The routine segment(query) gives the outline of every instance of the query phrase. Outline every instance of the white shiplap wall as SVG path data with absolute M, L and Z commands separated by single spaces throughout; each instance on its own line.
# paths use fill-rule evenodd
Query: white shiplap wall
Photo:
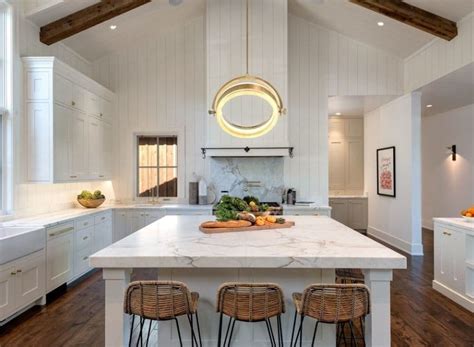
M 8 206 L 10 211 L 18 216 L 36 213 L 48 212 L 71 207 L 77 194 L 83 189 L 93 190 L 102 189 L 108 198 L 114 199 L 114 192 L 111 182 L 95 182 L 64 184 L 30 184 L 25 182 L 26 176 L 26 168 L 24 164 L 25 148 L 22 142 L 26 135 L 24 130 L 22 97 L 23 85 L 22 69 L 20 56 L 55 56 L 88 76 L 92 75 L 92 65 L 86 60 L 66 46 L 60 43 L 49 46 L 39 43 L 39 28 L 24 18 L 19 8 L 14 5 L 14 35 L 15 41 L 13 87 L 15 91 L 13 103 L 13 115 L 7 119 L 5 126 L 8 130 L 6 139 L 14 151 L 4 159 L 4 171 L 13 177 L 12 205 Z
M 134 155 L 134 135 L 138 133 L 150 133 L 155 134 L 173 132 L 184 135 L 184 157 L 179 158 L 179 170 L 184 173 L 185 182 L 191 181 L 193 172 L 204 176 L 206 160 L 201 159 L 200 148 L 205 145 L 207 107 L 205 103 L 206 98 L 205 53 L 205 28 L 204 17 L 201 16 L 166 32 L 155 33 L 136 44 L 94 62 L 93 72 L 97 81 L 116 92 L 118 102 L 114 122 L 114 145 L 116 161 L 114 185 L 117 198 L 124 200 L 131 200 L 135 194 L 134 181 L 135 168 Z M 183 187 L 184 191 L 179 194 L 185 196 L 187 188 Z
M 405 59 L 404 70 L 404 89 L 406 93 L 417 89 L 474 61 L 474 11 L 457 23 L 458 29 L 458 36 L 452 40 L 448 41 L 441 39 L 435 39 L 418 51 L 409 57 Z
M 222 43 L 223 51 L 206 47 L 206 21 L 201 17 L 157 37 L 145 39 L 139 44 L 93 62 L 93 74 L 97 80 L 117 93 L 118 107 L 115 146 L 118 159 L 114 184 L 117 197 L 124 200 L 133 198 L 134 188 L 133 133 L 142 131 L 159 132 L 173 128 L 184 129 L 186 142 L 185 159 L 185 182 L 189 181 L 193 172 L 206 175 L 209 159 L 201 160 L 199 148 L 207 144 L 208 109 L 209 103 L 206 98 L 206 79 L 214 75 L 206 74 L 206 49 L 217 60 L 208 62 L 209 66 L 225 63 L 229 78 L 245 71 L 245 37 L 241 35 L 245 18 L 231 20 L 239 34 L 232 33 L 224 25 L 216 30 L 236 44 L 236 48 L 226 40 Z M 400 94 L 402 90 L 402 61 L 380 50 L 363 44 L 294 16 L 290 15 L 288 19 L 288 135 L 290 145 L 295 146 L 295 159 L 285 158 L 285 185 L 296 188 L 300 199 L 310 199 L 326 205 L 328 200 L 327 105 L 329 95 L 377 95 Z M 255 55 L 251 66 L 262 68 L 253 73 L 265 73 L 273 65 L 270 71 L 284 71 L 284 67 L 276 64 L 284 64 L 285 55 L 269 65 L 263 63 L 262 56 Z M 272 47 L 267 49 L 272 52 L 277 49 L 278 40 L 271 43 L 259 41 L 255 32 L 251 44 L 251 51 L 264 44 Z M 231 1 L 226 5 L 238 7 L 242 15 L 243 3 Z M 254 16 L 263 16 L 265 11 L 252 9 Z M 219 11 L 229 12 L 232 8 L 218 5 Z M 257 26 L 255 18 L 251 22 L 251 27 Z M 224 82 L 225 78 L 218 73 L 219 78 Z M 216 71 L 225 71 L 222 66 Z M 257 1 L 253 6 L 261 6 Z
M 244 74 L 246 70 L 246 0 L 208 0 L 206 17 L 207 21 L 207 108 L 211 105 L 215 94 L 222 85 L 231 79 Z M 270 82 L 280 94 L 285 108 L 287 103 L 287 81 L 288 77 L 287 50 L 287 33 L 288 7 L 287 0 L 254 0 L 249 2 L 249 74 L 258 76 Z M 233 137 L 222 131 L 212 116 L 207 117 L 208 132 L 207 145 L 211 147 L 279 146 L 288 146 L 287 121 L 291 115 L 281 117 L 274 129 L 269 133 L 256 139 L 241 139 Z M 271 109 L 262 101 L 255 98 L 241 98 L 230 102 L 228 107 L 224 108 L 227 118 L 243 125 L 253 125 L 264 121 L 271 113 Z
M 383 51 L 366 45 L 333 31 L 318 26 L 296 16 L 289 15 L 289 105 L 289 137 L 290 145 L 295 147 L 295 158 L 285 160 L 285 175 L 286 185 L 297 188 L 299 198 L 315 200 L 321 203 L 327 203 L 328 195 L 328 150 L 327 146 L 328 130 L 328 95 L 399 95 L 402 91 L 402 60 Z

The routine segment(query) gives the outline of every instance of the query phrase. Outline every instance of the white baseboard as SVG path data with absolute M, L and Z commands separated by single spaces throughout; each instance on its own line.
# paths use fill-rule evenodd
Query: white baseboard
M 367 233 L 372 236 L 393 246 L 411 255 L 416 256 L 423 256 L 423 244 L 412 244 L 376 228 L 368 226 Z
M 474 313 L 474 300 L 472 300 L 458 293 L 446 286 L 439 282 L 435 280 L 434 279 L 432 283 L 433 285 L 433 289 L 434 289 L 447 297 L 468 310 Z

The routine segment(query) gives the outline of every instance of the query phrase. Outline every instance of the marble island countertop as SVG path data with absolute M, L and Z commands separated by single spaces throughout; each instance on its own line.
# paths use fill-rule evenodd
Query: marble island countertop
M 204 234 L 197 229 L 201 222 L 208 220 L 210 216 L 167 216 L 98 252 L 90 257 L 90 265 L 99 268 L 134 268 L 145 267 L 168 268 L 342 268 L 402 269 L 406 267 L 406 258 L 388 248 L 325 216 L 292 216 L 287 218 L 296 222 L 295 227 L 288 229 L 268 230 L 219 234 Z

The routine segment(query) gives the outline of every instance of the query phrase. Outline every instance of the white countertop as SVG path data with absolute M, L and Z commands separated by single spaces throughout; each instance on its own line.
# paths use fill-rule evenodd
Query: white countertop
M 399 254 L 328 217 L 322 216 L 291 216 L 286 218 L 295 221 L 296 226 L 289 229 L 267 230 L 218 234 L 204 234 L 197 228 L 203 221 L 208 220 L 210 216 L 167 216 L 142 229 L 91 256 L 89 261 L 93 267 L 104 268 L 136 268 L 143 267 L 166 268 L 346 268 L 362 268 L 383 269 L 406 268 L 406 258 Z
M 209 211 L 210 214 L 212 210 L 212 205 L 200 205 L 178 204 L 158 204 L 154 205 L 142 204 L 117 204 L 113 205 L 106 205 L 93 209 L 89 209 L 80 207 L 68 209 L 50 213 L 36 215 L 28 217 L 11 220 L 2 224 L 6 226 L 40 226 L 49 227 L 54 225 L 72 220 L 76 218 L 85 217 L 89 215 L 116 209 L 144 209 L 151 210 L 149 209 L 164 210 L 190 210 Z
M 329 199 L 336 199 L 338 198 L 343 199 L 368 199 L 368 197 L 367 196 L 359 195 L 332 195 L 334 196 L 329 196 Z
M 465 221 L 463 218 L 433 218 L 434 222 L 440 222 L 461 228 L 471 234 L 474 234 L 474 223 Z
M 320 205 L 315 204 L 307 205 L 294 205 L 282 204 L 283 210 L 286 211 L 298 210 L 302 210 L 309 209 L 307 210 L 316 209 L 321 209 L 325 210 L 329 209 L 330 211 L 331 207 L 330 206 Z

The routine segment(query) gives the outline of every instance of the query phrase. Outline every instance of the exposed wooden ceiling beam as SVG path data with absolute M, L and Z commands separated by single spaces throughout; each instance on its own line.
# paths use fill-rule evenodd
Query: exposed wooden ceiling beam
M 434 35 L 449 41 L 457 36 L 457 27 L 456 23 L 452 21 L 399 0 L 349 0 L 353 3 L 364 7 L 404 23 Z
M 138 7 L 150 2 L 152 0 L 102 0 L 95 4 L 41 27 L 40 32 L 40 41 L 45 44 L 50 45 L 94 26 Z

